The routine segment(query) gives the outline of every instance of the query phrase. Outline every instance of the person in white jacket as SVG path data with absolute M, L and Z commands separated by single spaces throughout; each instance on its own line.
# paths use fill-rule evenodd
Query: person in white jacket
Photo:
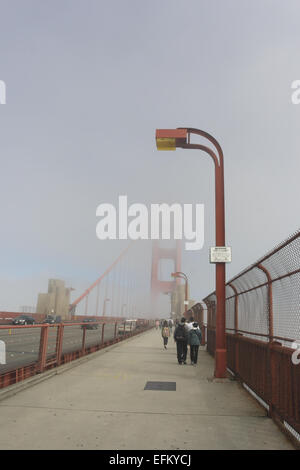
M 187 331 L 191 330 L 193 327 L 194 318 L 192 316 L 187 323 L 186 321 L 186 325 Z

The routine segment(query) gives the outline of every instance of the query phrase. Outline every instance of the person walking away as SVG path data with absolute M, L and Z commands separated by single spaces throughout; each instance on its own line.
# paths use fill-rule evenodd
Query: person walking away
M 188 342 L 190 346 L 190 353 L 191 365 L 195 365 L 197 364 L 199 347 L 201 343 L 201 330 L 200 330 L 197 322 L 193 322 L 192 329 L 189 330 L 188 335 Z
M 187 333 L 189 333 L 189 332 L 193 327 L 194 318 L 192 317 L 191 317 L 187 320 L 186 321 L 185 326 L 187 330 Z
M 188 321 L 187 323 L 186 321 L 186 327 L 188 330 L 188 331 L 192 329 L 193 327 L 194 319 L 192 316 Z
M 179 364 L 181 365 L 182 363 L 186 364 L 187 348 L 188 337 L 188 333 L 185 324 L 185 319 L 186 318 L 182 317 L 180 322 L 175 329 L 174 334 L 174 339 L 176 343 L 177 351 L 177 359 Z
M 155 321 L 156 331 L 159 327 L 159 320 L 157 320 Z
M 173 322 L 172 318 L 171 320 L 170 318 L 168 324 L 170 331 L 170 336 L 172 334 Z
M 163 324 L 162 330 L 162 334 L 163 340 L 164 348 L 167 349 L 168 339 L 170 335 L 170 330 L 168 324 L 169 323 L 165 320 Z

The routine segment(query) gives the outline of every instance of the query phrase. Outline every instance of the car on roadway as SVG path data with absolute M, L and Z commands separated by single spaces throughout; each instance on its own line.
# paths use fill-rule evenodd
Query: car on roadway
M 49 315 L 42 321 L 42 324 L 53 324 L 57 323 L 55 318 L 53 316 Z
M 31 317 L 27 315 L 21 315 L 21 316 L 14 318 L 12 322 L 13 325 L 32 325 L 36 323 L 34 318 Z
M 118 331 L 119 335 L 121 335 L 132 332 L 133 331 L 137 328 L 137 320 L 133 319 L 127 319 L 125 322 L 120 325 Z
M 86 324 L 81 325 L 81 328 L 84 329 L 89 329 L 93 330 L 94 329 L 98 329 L 98 323 L 95 323 L 95 320 L 91 319 L 86 319 L 82 321 Z

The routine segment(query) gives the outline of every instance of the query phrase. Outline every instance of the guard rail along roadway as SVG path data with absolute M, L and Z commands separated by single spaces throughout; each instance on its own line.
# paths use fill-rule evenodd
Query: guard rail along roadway
M 0 325 L 0 346 L 1 350 L 0 365 L 0 389 L 21 381 L 34 375 L 74 360 L 145 331 L 153 326 L 153 321 L 142 319 L 134 321 L 114 320 L 99 320 L 95 321 L 91 320 L 87 322 L 74 322 L 54 324 L 39 324 L 19 326 L 11 325 Z
M 256 262 L 226 283 L 226 328 L 228 369 L 268 411 L 269 415 L 286 431 L 299 441 L 300 435 L 300 292 L 300 229 L 286 240 Z M 203 300 L 207 306 L 207 349 L 210 354 L 215 354 L 216 296 L 214 291 Z

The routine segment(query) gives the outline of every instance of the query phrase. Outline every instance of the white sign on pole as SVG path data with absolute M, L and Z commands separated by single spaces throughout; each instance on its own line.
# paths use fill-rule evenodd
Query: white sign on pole
M 189 303 L 190 302 L 185 300 L 184 303 L 184 305 L 188 305 Z
M 232 259 L 231 254 L 231 247 L 221 247 L 217 246 L 219 247 L 211 247 L 210 250 L 210 263 L 230 263 Z

